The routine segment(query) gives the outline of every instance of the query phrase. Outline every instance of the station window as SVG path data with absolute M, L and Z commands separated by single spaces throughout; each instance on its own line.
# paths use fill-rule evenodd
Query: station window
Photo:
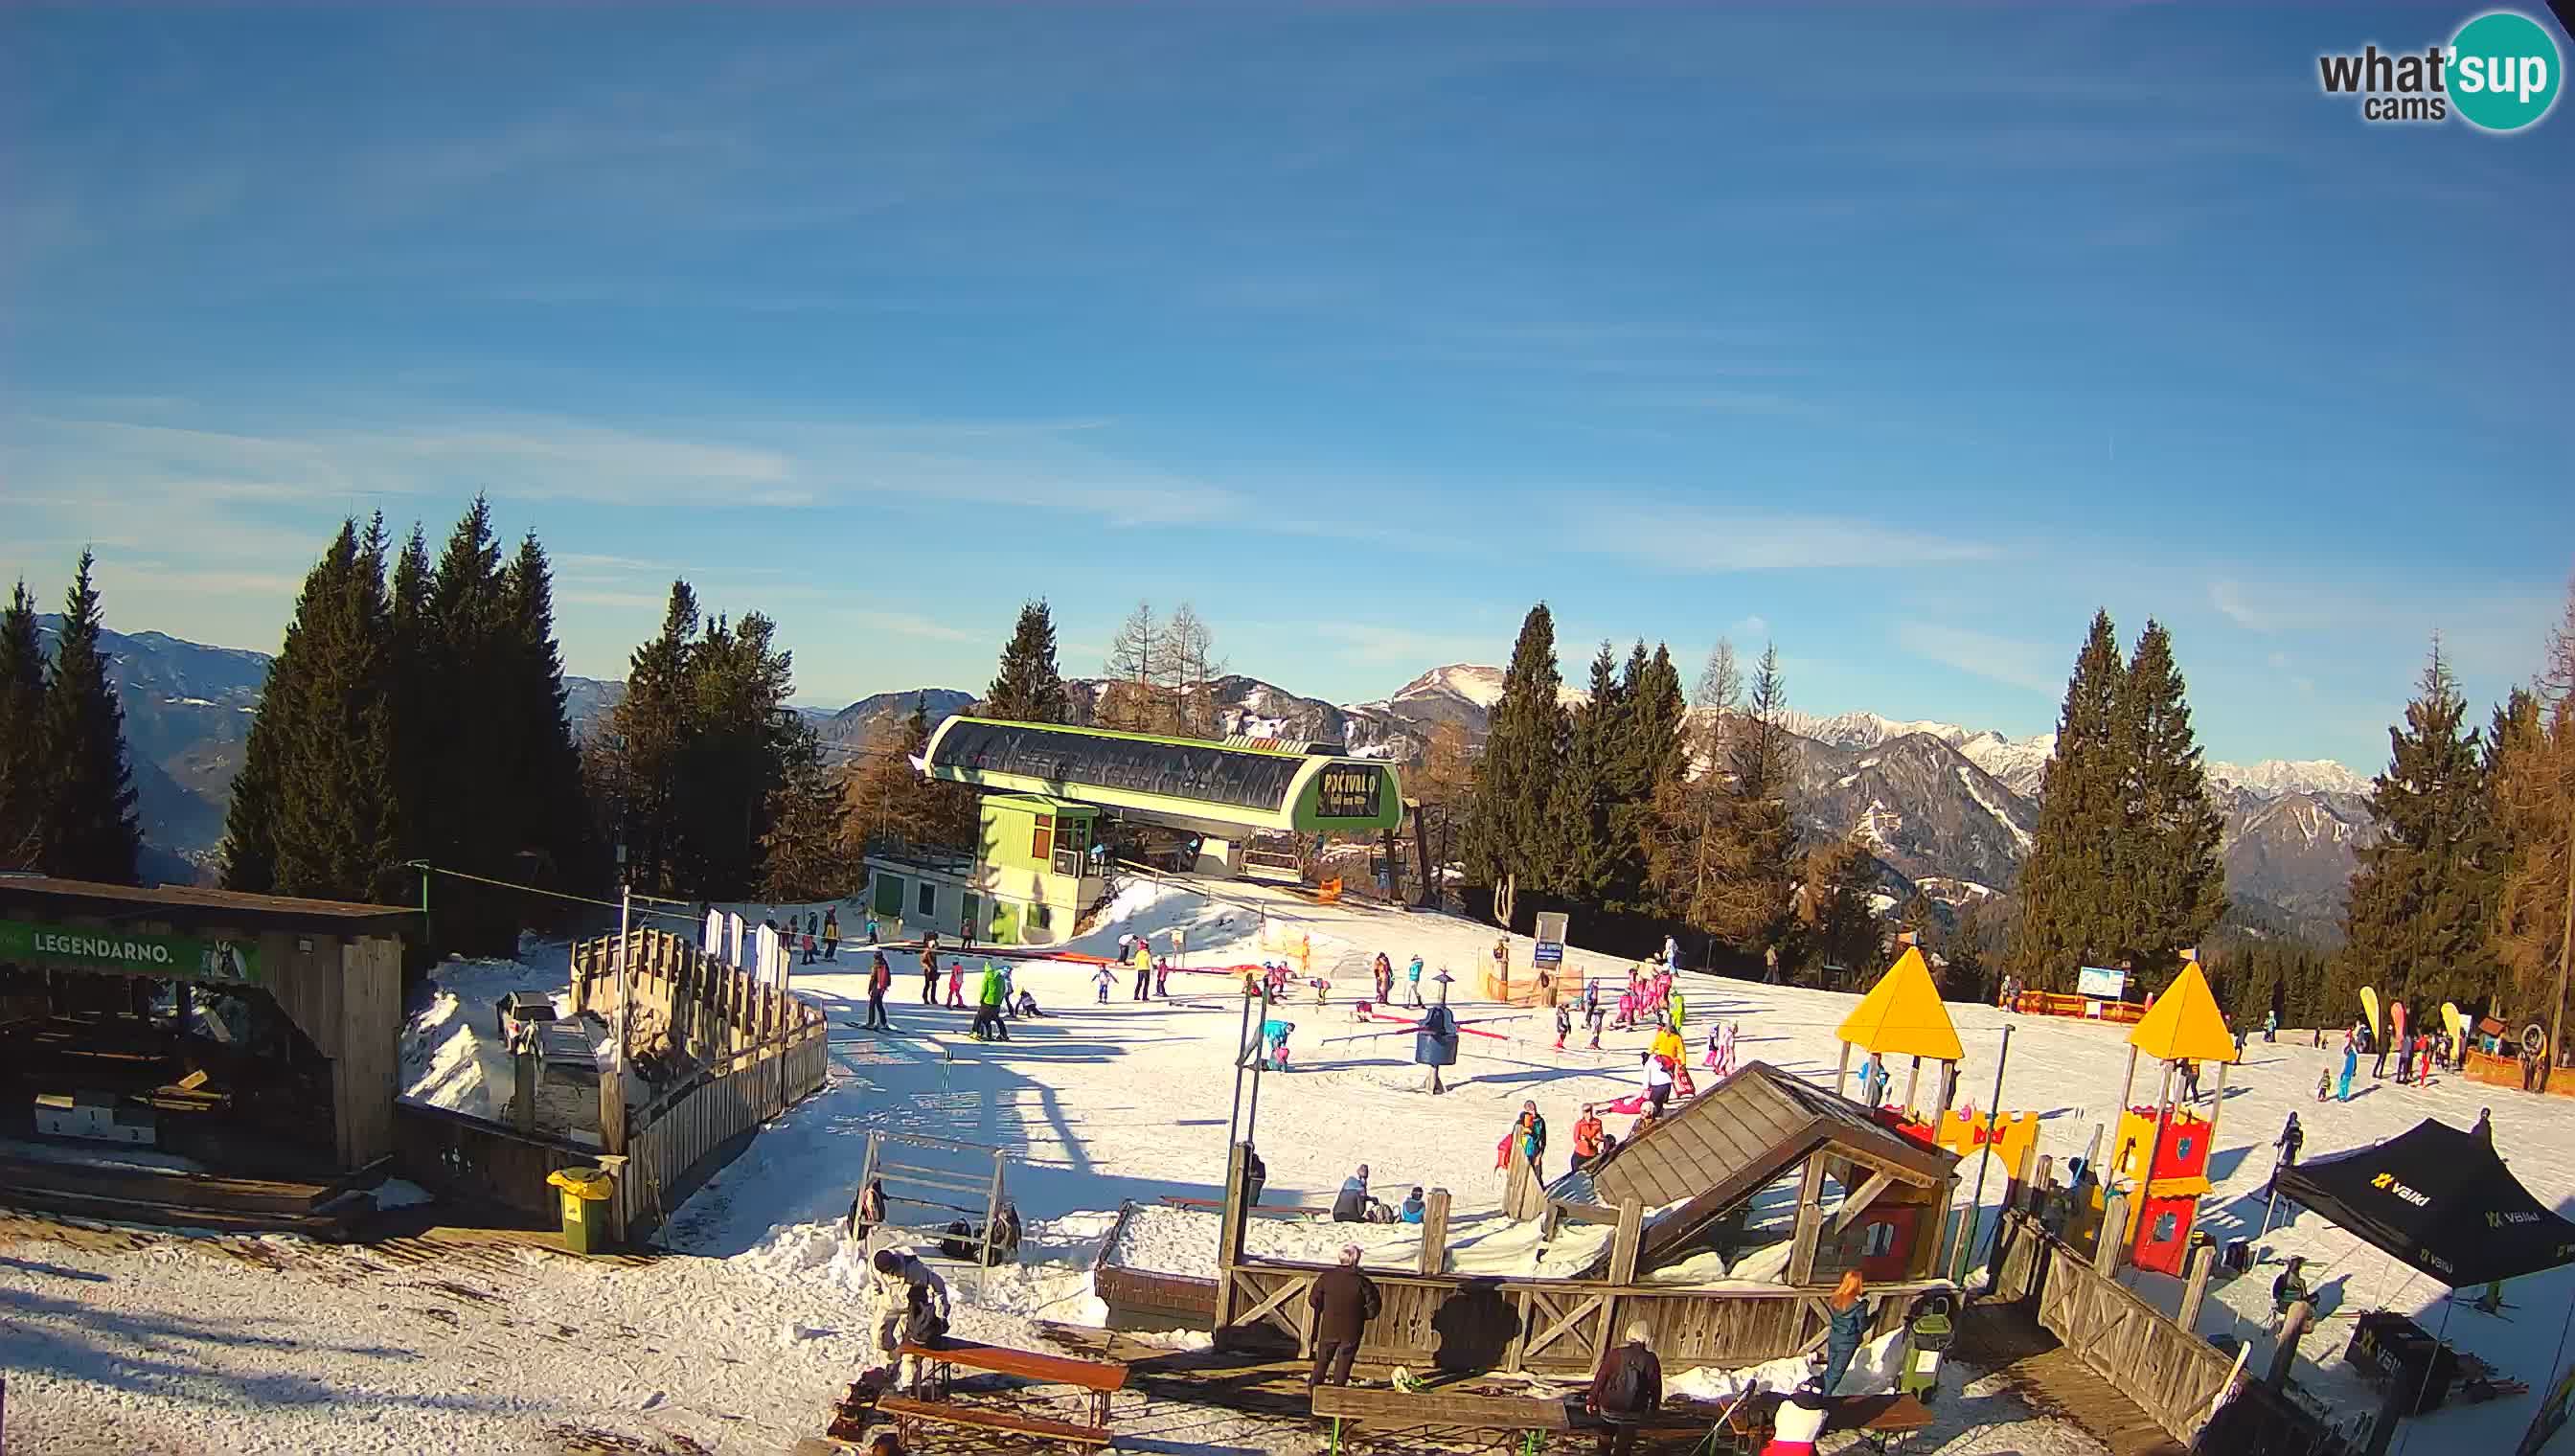
M 1052 928 L 1052 910 L 1050 905 L 1040 903 L 1032 906 L 1032 921 L 1035 927 L 1042 930 Z
M 926 916 L 932 916 L 936 914 L 937 887 L 935 883 L 925 880 L 919 886 L 918 909 L 919 913 Z
M 1887 1254 L 1891 1250 L 1894 1234 L 1893 1224 L 1886 1222 L 1873 1222 L 1864 1225 L 1863 1234 L 1862 1256 L 1872 1258 Z
M 1055 821 L 1052 816 L 1040 815 L 1035 817 L 1032 847 L 1032 856 L 1042 862 L 1051 858 L 1054 841 Z

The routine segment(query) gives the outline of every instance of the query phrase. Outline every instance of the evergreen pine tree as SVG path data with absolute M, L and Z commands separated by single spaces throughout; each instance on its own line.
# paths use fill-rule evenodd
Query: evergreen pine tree
M 2362 850 L 2349 891 L 2339 980 L 2345 985 L 2374 984 L 2382 998 L 2423 1005 L 2476 999 L 2494 980 L 2487 942 L 2488 919 L 2496 891 L 2495 874 L 2479 853 L 2488 841 L 2484 777 L 2476 730 L 2466 726 L 2466 705 L 2436 641 L 2402 724 L 2390 728 L 2390 764 L 2373 779 L 2370 801 L 2380 835 Z
M 696 707 L 691 687 L 692 665 L 700 623 L 699 604 L 688 582 L 674 581 L 660 632 L 631 655 L 626 692 L 611 712 L 596 753 L 602 766 L 593 776 L 613 802 L 609 818 L 627 852 L 627 872 L 630 883 L 653 894 L 676 895 L 687 889 L 682 834 L 682 760 L 695 736 Z
M 509 666 L 515 640 L 488 501 L 479 495 L 456 525 L 437 561 L 427 601 L 429 695 L 440 727 L 424 763 L 424 792 L 415 832 L 417 850 L 441 869 L 521 882 L 536 868 L 526 851 L 522 810 L 505 798 L 516 787 L 510 766 L 526 747 L 522 703 L 513 692 Z M 441 947 L 471 954 L 508 953 L 533 906 L 520 892 L 467 879 L 443 883 L 434 925 Z
M 1620 913 L 1653 913 L 1660 900 L 1653 887 L 1650 860 L 1656 833 L 1656 797 L 1666 783 L 1677 782 L 1686 762 L 1682 724 L 1686 705 L 1667 648 L 1660 645 L 1649 659 L 1640 640 L 1632 649 L 1621 675 L 1619 689 L 1624 709 L 1611 756 L 1611 792 L 1605 821 L 1609 869 L 1605 907 Z
M 770 899 L 807 901 L 840 896 L 864 873 L 843 843 L 840 784 L 823 762 L 819 740 L 809 726 L 798 723 L 781 747 L 784 779 L 771 796 L 768 832 L 764 835 L 761 893 Z
M 731 625 L 721 616 L 707 623 L 689 661 L 692 735 L 682 753 L 681 822 L 689 880 L 700 898 L 746 898 L 756 889 L 761 867 L 761 839 L 767 834 L 770 792 L 785 780 L 785 751 L 799 721 L 787 704 L 793 688 L 792 656 L 775 645 L 775 623 L 755 611 Z
M 591 811 L 587 803 L 579 751 L 569 723 L 564 675 L 553 620 L 550 561 L 537 537 L 529 532 L 502 576 L 502 599 L 508 630 L 502 663 L 506 676 L 499 690 L 512 704 L 512 736 L 520 745 L 515 761 L 507 766 L 507 805 L 518 813 L 518 842 L 535 850 L 538 881 L 556 889 L 596 890 L 597 852 L 590 838 Z
M 2125 675 L 2113 624 L 2105 611 L 2096 613 L 2070 680 L 2059 721 L 2054 751 L 2041 780 L 2038 825 L 2016 887 L 2021 912 L 2005 967 L 2033 989 L 2071 990 L 2080 964 L 2114 959 L 2127 939 L 2113 873 L 2114 855 L 2127 807 L 2127 779 L 2112 738 L 2115 710 Z
M 1841 838 L 1815 844 L 1804 857 L 1802 884 L 1797 894 L 1798 943 L 1804 963 L 1824 977 L 1825 985 L 1847 985 L 1883 969 L 1882 938 L 1870 895 L 1877 890 L 1877 865 L 1868 850 L 1851 838 Z
M 70 588 L 41 713 L 42 772 L 39 865 L 52 876 L 124 884 L 136 883 L 141 842 L 123 734 L 122 712 L 102 648 L 100 602 L 92 581 L 94 555 L 84 550 Z
M 391 662 L 390 615 L 384 592 L 384 539 L 378 522 L 361 541 L 354 521 L 345 521 L 337 537 L 308 577 L 280 661 L 295 658 L 284 674 L 292 691 L 264 696 L 254 732 L 270 733 L 277 793 L 267 852 L 274 892 L 305 897 L 380 902 L 395 900 L 402 875 L 396 854 L 397 808 L 392 771 L 392 725 L 384 694 Z
M 2492 841 L 2501 869 L 2489 947 L 2504 971 L 2483 1006 L 2520 1024 L 2533 1021 L 2554 1027 L 2566 937 L 2570 854 L 2575 854 L 2575 694 L 2547 698 L 2548 676 L 2575 672 L 2575 651 L 2564 651 L 2542 678 L 2540 694 L 2517 690 L 2497 711 L 2490 779 Z
M 1786 719 L 1788 708 L 1783 675 L 1773 643 L 1754 666 L 1743 720 L 1725 738 L 1724 791 L 1716 818 L 1718 872 L 1710 892 L 1711 926 L 1719 939 L 1746 957 L 1775 958 L 1783 969 L 1794 964 L 1798 953 L 1792 939 L 1799 923 L 1795 891 L 1801 872 L 1790 796 L 1794 770 Z
M 1959 910 L 1956 924 L 1945 938 L 1942 949 L 1946 962 L 1941 973 L 1941 988 L 1945 999 L 1964 1001 L 1984 1001 L 1990 999 L 1990 965 L 1993 957 L 1992 938 L 1995 925 L 1983 897 L 1971 894 Z
M 1063 725 L 1070 718 L 1070 703 L 1058 664 L 1057 639 L 1049 603 L 1041 598 L 1023 605 L 1012 637 L 1003 650 L 998 672 L 981 707 L 982 716 L 1017 722 Z
M 2118 944 L 2135 973 L 2158 985 L 2179 970 L 2178 949 L 2195 945 L 2214 927 L 2226 907 L 2219 843 L 2223 820 L 2210 801 L 2200 752 L 2191 726 L 2184 685 L 2163 627 L 2149 620 L 2112 697 L 2111 748 L 2125 779 L 2124 813 L 2110 847 L 2110 875 L 2120 916 Z
M 1465 861 L 1471 881 L 1498 887 L 1506 876 L 1515 876 L 1522 889 L 1542 888 L 1554 879 L 1548 818 L 1549 788 L 1559 769 L 1568 726 L 1560 700 L 1561 681 L 1555 661 L 1553 625 L 1549 610 L 1540 602 L 1525 616 L 1505 675 L 1502 692 L 1488 720 L 1489 732 L 1478 772 Z
M 39 863 L 43 796 L 42 722 L 46 667 L 32 598 L 23 580 L 17 582 L 5 613 L 0 613 L 0 870 L 24 870 Z
M 1915 935 L 1915 943 L 1928 955 L 1942 948 L 1942 924 L 1937 906 L 1917 887 L 1904 901 L 1897 912 L 1900 928 Z
M 415 522 L 392 568 L 389 587 L 390 649 L 386 690 L 393 736 L 393 783 L 401 858 L 424 857 L 426 825 L 432 813 L 426 800 L 440 754 L 444 716 L 435 706 L 435 650 L 430 621 L 430 596 L 435 577 L 422 528 Z
M 1548 830 L 1552 843 L 1549 874 L 1526 886 L 1560 895 L 1583 907 L 1608 908 L 1616 891 L 1621 861 L 1609 822 L 1613 800 L 1621 785 L 1619 756 L 1627 733 L 1627 699 L 1609 643 L 1603 641 L 1592 664 L 1586 701 L 1572 712 L 1561 770 L 1548 787 Z

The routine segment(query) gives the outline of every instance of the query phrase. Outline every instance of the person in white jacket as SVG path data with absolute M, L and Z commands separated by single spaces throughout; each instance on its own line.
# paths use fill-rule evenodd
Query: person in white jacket
M 951 1311 L 948 1288 L 939 1274 L 914 1255 L 889 1247 L 874 1254 L 876 1340 L 889 1365 L 895 1365 L 899 1390 L 917 1392 L 920 1372 L 919 1357 L 899 1355 L 904 1343 L 925 1343 L 946 1334 Z

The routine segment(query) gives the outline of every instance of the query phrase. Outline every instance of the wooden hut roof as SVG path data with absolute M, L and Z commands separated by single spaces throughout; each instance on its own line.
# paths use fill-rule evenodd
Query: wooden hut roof
M 419 908 L 274 895 L 167 884 L 153 888 L 25 874 L 0 874 L 0 899 L 59 908 L 66 913 L 118 913 L 185 924 L 241 921 L 284 927 L 302 926 L 330 934 L 369 934 L 404 928 L 420 913 Z
M 1709 1223 L 1827 1145 L 1835 1155 L 1919 1187 L 1937 1184 L 1950 1176 L 1958 1155 L 1887 1128 L 1852 1100 L 1799 1079 L 1765 1062 L 1755 1061 L 1672 1111 L 1633 1142 L 1623 1145 L 1591 1178 L 1595 1198 L 1611 1205 L 1633 1198 L 1650 1208 L 1679 1202 L 1682 1206 L 1654 1220 L 1640 1249 L 1639 1268 L 1650 1267 L 1690 1240 Z

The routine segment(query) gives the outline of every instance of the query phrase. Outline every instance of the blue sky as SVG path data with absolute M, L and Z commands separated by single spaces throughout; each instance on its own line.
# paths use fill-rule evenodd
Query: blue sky
M 912 12 L 884 8 L 0 14 L 0 569 L 55 597 L 82 543 L 98 548 L 113 626 L 273 650 L 302 573 L 345 512 L 446 526 L 476 489 L 554 551 L 569 666 L 616 677 L 679 574 L 717 608 L 777 616 L 811 703 L 930 683 L 980 690 L 1022 597 L 1052 597 L 1078 674 L 1137 600 L 1196 602 L 1235 669 L 1340 702 L 1381 696 L 1435 663 L 1502 660 L 1529 601 L 1551 602 L 1573 677 L 1599 637 L 1779 643 L 1796 707 L 2045 729 L 2091 608 L 2171 627 L 2212 756 L 2384 758 L 2384 732 L 2437 626 L 2481 704 L 2530 673 L 2575 561 L 2570 346 L 2575 113 L 2514 136 L 2369 125 L 2315 89 L 2318 50 L 2430 45 L 2472 11 L 2129 7 L 1860 10 L 1134 7 Z

